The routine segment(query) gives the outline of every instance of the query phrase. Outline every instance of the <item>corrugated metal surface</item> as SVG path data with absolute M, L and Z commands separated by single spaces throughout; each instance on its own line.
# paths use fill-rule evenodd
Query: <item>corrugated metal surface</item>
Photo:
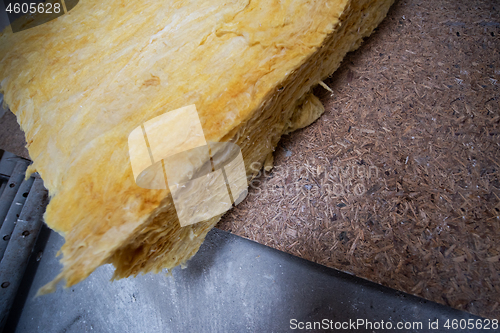
M 25 172 L 30 162 L 7 152 L 0 151 L 0 256 L 0 331 L 3 329 L 11 307 L 15 298 L 42 224 L 42 218 L 48 199 L 48 194 L 43 185 L 43 181 L 35 174 L 25 181 Z

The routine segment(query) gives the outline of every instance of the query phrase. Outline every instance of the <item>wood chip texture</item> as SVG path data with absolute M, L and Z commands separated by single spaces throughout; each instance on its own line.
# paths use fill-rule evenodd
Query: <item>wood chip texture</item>
M 311 126 L 283 138 L 275 153 L 274 170 L 262 174 L 252 182 L 249 197 L 218 224 L 220 228 L 289 253 L 390 287 L 481 316 L 492 318 L 500 318 L 500 108 L 499 82 L 500 78 L 500 5 L 492 1 L 466 1 L 446 0 L 428 1 L 406 0 L 396 2 L 376 33 L 357 51 L 346 58 L 341 67 L 326 83 L 334 93 L 319 87 L 315 91 L 325 106 L 325 114 Z

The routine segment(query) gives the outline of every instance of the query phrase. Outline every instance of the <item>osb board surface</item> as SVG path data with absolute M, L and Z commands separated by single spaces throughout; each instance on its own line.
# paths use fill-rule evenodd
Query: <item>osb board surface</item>
M 356 275 L 381 284 L 485 317 L 500 318 L 500 179 L 500 115 L 499 106 L 500 56 L 500 6 L 491 1 L 463 1 L 449 0 L 427 1 L 410 0 L 397 2 L 375 34 L 357 51 L 346 58 L 341 67 L 326 83 L 334 90 L 333 95 L 321 89 L 316 90 L 326 107 L 326 113 L 313 125 L 282 139 L 275 153 L 275 168 L 271 173 L 262 175 L 252 183 L 248 198 L 221 220 L 220 228 L 303 258 Z
M 498 84 L 500 80 L 500 31 L 499 6 L 488 0 L 474 2 L 450 0 L 424 1 L 398 1 L 376 33 L 357 51 L 346 58 L 342 66 L 327 83 L 334 90 L 333 94 L 317 89 L 326 109 L 325 115 L 310 127 L 283 138 L 275 154 L 275 169 L 255 180 L 245 201 L 223 218 L 218 227 L 269 246 L 394 288 L 486 317 L 500 317 L 500 179 L 500 120 Z M 25 156 L 24 139 L 12 113 L 0 118 L 0 148 Z

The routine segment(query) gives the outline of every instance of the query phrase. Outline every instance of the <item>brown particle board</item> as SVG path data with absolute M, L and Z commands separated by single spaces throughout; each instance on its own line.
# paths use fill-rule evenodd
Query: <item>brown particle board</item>
M 500 6 L 491 1 L 463 1 L 441 0 L 431 2 L 408 0 L 396 3 L 383 23 L 361 48 L 346 58 L 338 71 L 325 83 L 334 90 L 332 94 L 318 86 L 316 93 L 325 105 L 325 114 L 311 126 L 283 138 L 275 153 L 275 168 L 254 180 L 248 198 L 223 218 L 217 227 L 277 249 L 390 287 L 481 316 L 500 318 L 500 108 L 500 61 Z

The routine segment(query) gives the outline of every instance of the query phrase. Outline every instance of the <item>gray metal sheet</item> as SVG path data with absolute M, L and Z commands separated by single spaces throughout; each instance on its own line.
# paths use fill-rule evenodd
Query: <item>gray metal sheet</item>
M 18 191 L 25 177 L 25 173 L 27 168 L 27 163 L 23 161 L 19 160 L 16 164 L 7 184 L 0 196 L 0 223 L 4 223 L 3 222 Z
M 28 179 L 23 181 L 17 193 L 3 222 L 0 228 L 0 258 L 2 258 L 4 254 L 15 227 L 16 226 L 16 222 L 20 215 L 28 196 L 30 190 L 32 186 L 35 179 L 33 176 Z
M 48 194 L 44 187 L 41 179 L 36 179 L 29 194 L 8 244 L 4 255 L 0 263 L 0 329 L 1 331 L 6 322 L 11 307 L 20 285 L 33 248 L 42 225 L 42 217 L 46 207 L 48 199 Z
M 9 152 L 5 151 L 0 151 L 0 177 L 3 177 L 8 179 L 11 175 L 16 165 L 19 161 L 23 161 L 27 164 L 30 162 Z
M 61 284 L 55 293 L 34 298 L 37 290 L 55 277 L 61 268 L 56 255 L 65 240 L 55 232 L 51 233 L 31 285 L 20 288 L 27 294 L 25 302 L 19 302 L 6 327 L 11 332 L 160 332 L 290 332 L 290 320 L 309 321 L 328 319 L 336 321 L 346 321 L 359 319 L 393 321 L 420 321 L 427 325 L 429 320 L 443 322 L 447 319 L 477 319 L 472 315 L 414 297 L 307 261 L 216 229 L 210 232 L 200 250 L 184 269 L 175 268 L 171 277 L 163 273 L 141 275 L 111 282 L 113 265 L 102 265 L 84 281 L 64 290 Z M 409 330 L 392 330 L 392 332 L 425 332 L 428 330 Z M 371 330 L 341 330 L 345 332 L 371 332 Z

